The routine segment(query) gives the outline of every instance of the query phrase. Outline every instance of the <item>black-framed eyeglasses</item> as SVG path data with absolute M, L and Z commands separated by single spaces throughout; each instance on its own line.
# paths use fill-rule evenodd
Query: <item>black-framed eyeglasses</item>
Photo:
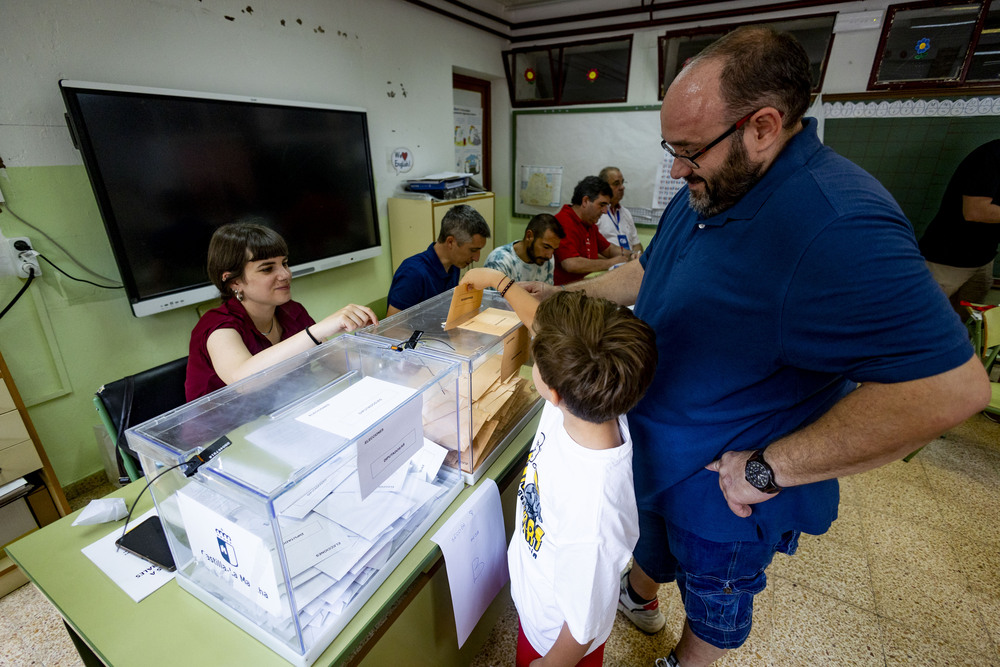
M 661 147 L 675 159 L 680 159 L 693 169 L 700 168 L 696 160 L 736 131 L 749 121 L 749 120 L 759 109 L 748 114 L 737 121 L 722 134 L 714 140 L 699 150 L 689 155 L 682 155 L 675 152 L 665 140 L 661 140 Z

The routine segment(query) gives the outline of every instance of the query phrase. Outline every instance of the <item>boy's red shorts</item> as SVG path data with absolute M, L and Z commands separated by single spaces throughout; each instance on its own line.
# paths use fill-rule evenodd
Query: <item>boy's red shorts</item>
M 518 635 L 516 659 L 516 667 L 528 667 L 532 661 L 542 657 L 532 646 L 526 637 L 519 621 L 518 628 Z M 581 661 L 577 663 L 577 667 L 601 667 L 603 664 L 603 658 L 605 645 L 603 644 L 596 649 L 584 657 Z

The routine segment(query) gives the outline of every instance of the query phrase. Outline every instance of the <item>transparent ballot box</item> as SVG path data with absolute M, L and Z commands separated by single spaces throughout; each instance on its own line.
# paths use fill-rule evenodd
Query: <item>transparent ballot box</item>
M 431 404 L 451 425 L 451 438 L 457 437 L 460 369 L 455 361 L 395 350 L 352 336 L 337 339 L 128 430 L 128 443 L 139 453 L 176 564 L 178 584 L 295 665 L 308 666 L 319 656 L 464 487 L 459 464 L 450 468 L 444 461 L 449 451 L 425 438 L 423 413 Z
M 541 407 L 541 400 L 524 365 L 529 361 L 529 334 L 506 301 L 495 290 L 484 290 L 479 308 L 458 319 L 455 326 L 445 330 L 451 308 L 454 290 L 450 290 L 356 332 L 357 336 L 382 341 L 383 345 L 410 348 L 424 356 L 458 361 L 461 367 L 460 390 L 461 411 L 457 438 L 450 424 L 440 418 L 449 416 L 447 412 L 425 411 L 425 436 L 450 450 L 448 462 L 462 470 L 468 484 L 475 483 L 489 465 L 509 443 L 511 438 Z

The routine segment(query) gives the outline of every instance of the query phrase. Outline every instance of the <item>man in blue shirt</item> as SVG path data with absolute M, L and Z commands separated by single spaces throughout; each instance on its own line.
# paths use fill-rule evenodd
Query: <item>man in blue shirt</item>
M 620 609 L 642 630 L 656 633 L 665 623 L 655 601 L 659 584 L 676 581 L 685 604 L 686 622 L 677 647 L 656 665 L 706 666 L 745 641 L 750 631 L 754 596 L 766 587 L 765 571 L 775 552 L 794 553 L 800 532 L 824 533 L 836 517 L 839 495 L 836 478 L 869 470 L 905 456 L 984 407 L 990 396 L 988 380 L 960 324 L 925 267 L 909 224 L 891 196 L 868 174 L 821 144 L 813 120 L 803 119 L 812 89 L 808 57 L 793 37 L 760 27 L 743 27 L 724 36 L 692 60 L 671 84 L 661 108 L 662 147 L 676 158 L 670 176 L 688 181 L 664 213 L 654 237 L 640 259 L 574 289 L 635 305 L 635 313 L 655 328 L 660 360 L 652 386 L 628 418 L 634 442 L 633 467 L 641 529 L 632 569 L 623 576 Z
M 426 251 L 405 259 L 395 271 L 388 295 L 387 315 L 392 315 L 455 287 L 458 283 L 461 269 L 480 259 L 480 253 L 490 235 L 490 229 L 482 215 L 469 205 L 462 204 L 452 207 L 443 217 L 437 241 L 429 245 Z

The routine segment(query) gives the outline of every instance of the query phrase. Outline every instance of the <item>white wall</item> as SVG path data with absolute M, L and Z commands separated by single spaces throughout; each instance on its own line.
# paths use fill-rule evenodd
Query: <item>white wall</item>
M 4 0 L 0 22 L 0 55 L 4 94 L 0 100 L 0 154 L 10 167 L 81 163 L 78 154 L 72 149 L 62 119 L 64 111 L 56 83 L 61 78 L 166 87 L 367 107 L 380 194 L 385 197 L 398 180 L 388 164 L 388 153 L 401 142 L 415 151 L 415 172 L 443 169 L 452 163 L 451 77 L 454 66 L 502 81 L 501 39 L 398 0 L 86 0 L 75 2 Z M 503 141 L 497 141 L 499 152 L 504 153 Z
M 0 0 L 0 154 L 9 169 L 0 173 L 0 183 L 11 209 L 42 229 L 91 268 L 113 279 L 119 275 L 78 154 L 72 147 L 57 83 L 62 78 L 347 105 L 367 108 L 384 250 L 382 257 L 296 279 L 295 297 L 320 318 L 348 301 L 366 303 L 386 294 L 391 276 L 386 200 L 404 178 L 453 168 L 452 70 L 457 69 L 494 81 L 494 188 L 509 189 L 509 108 L 500 53 L 507 41 L 399 0 Z M 61 482 L 68 485 L 103 467 L 92 427 L 99 422 L 90 401 L 100 384 L 187 354 L 188 335 L 197 317 L 193 307 L 140 319 L 132 318 L 124 293 L 102 290 L 64 278 L 46 265 L 40 278 L 0 322 L 0 346 Z M 0 216 L 0 231 L 5 236 L 29 236 L 40 251 L 73 275 L 87 277 L 55 245 L 3 212 Z M 389 166 L 390 151 L 403 145 L 416 156 L 411 174 L 398 176 Z M 1 276 L 0 305 L 6 305 L 24 283 L 17 277 Z

